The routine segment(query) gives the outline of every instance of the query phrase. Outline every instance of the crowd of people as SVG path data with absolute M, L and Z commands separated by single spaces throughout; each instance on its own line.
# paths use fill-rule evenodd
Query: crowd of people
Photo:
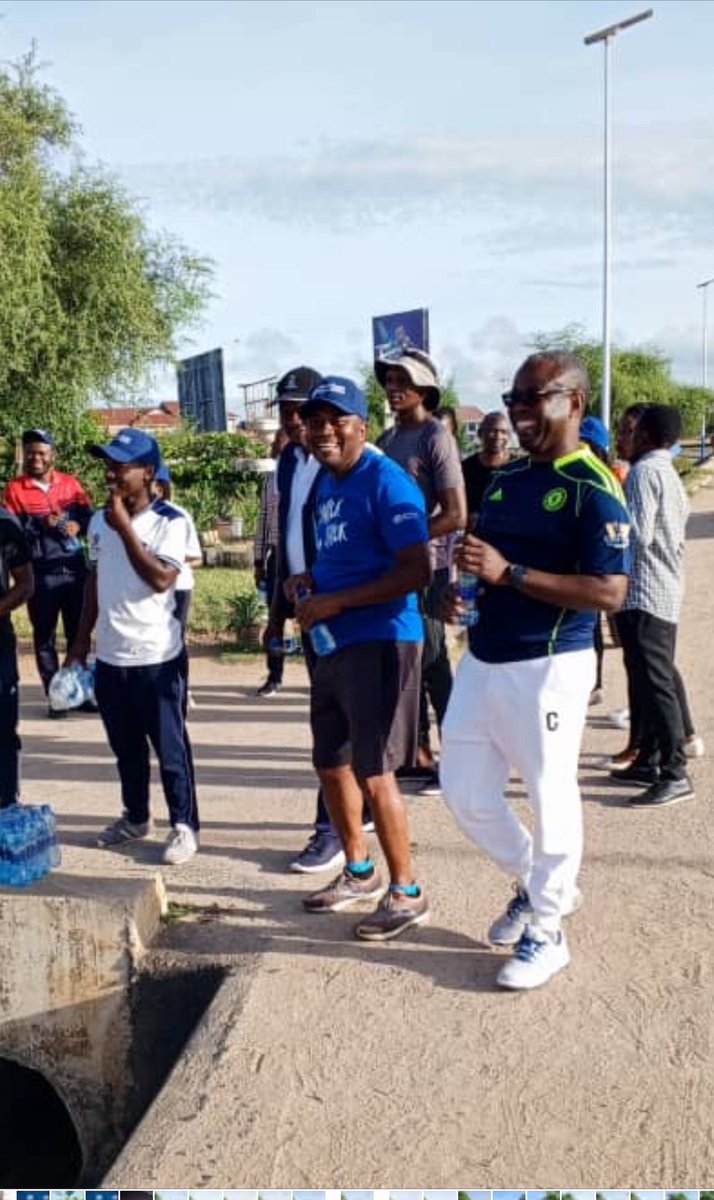
M 588 706 L 601 698 L 602 613 L 608 614 L 628 678 L 630 743 L 606 764 L 637 807 L 661 808 L 694 796 L 686 758 L 703 753 L 675 662 L 687 501 L 671 457 L 682 430 L 676 409 L 651 403 L 627 411 L 619 428 L 620 470 L 609 465 L 609 431 L 587 412 L 590 386 L 584 365 L 570 353 L 543 350 L 521 364 L 501 408 L 485 415 L 477 452 L 461 460 L 454 410 L 443 408 L 437 371 L 426 354 L 406 346 L 374 363 L 394 421 L 374 446 L 367 441 L 368 401 L 355 381 L 300 365 L 277 384 L 276 472 L 264 488 L 255 557 L 255 582 L 266 588 L 270 603 L 265 639 L 269 676 L 257 695 L 267 700 L 281 688 L 285 620 L 293 617 L 300 629 L 311 688 L 310 719 L 318 786 L 315 819 L 308 842 L 290 861 L 290 870 L 311 874 L 338 869 L 336 877 L 302 899 L 307 913 L 323 914 L 373 904 L 353 928 L 359 940 L 383 941 L 429 919 L 429 902 L 410 849 L 409 816 L 399 781 L 417 773 L 423 795 L 440 794 L 461 830 L 513 880 L 514 895 L 488 929 L 492 944 L 514 949 L 497 974 L 500 986 L 520 990 L 541 986 L 570 962 L 563 920 L 582 903 L 577 881 L 584 846 L 577 762 Z M 0 518 L 0 806 L 18 800 L 18 672 L 10 611 L 28 602 L 38 668 L 45 692 L 60 663 L 55 640 L 60 614 L 68 644 L 66 664 L 85 663 L 95 640 L 95 700 L 117 763 L 123 811 L 98 837 L 100 847 L 117 848 L 152 834 L 149 792 L 150 747 L 156 753 L 171 826 L 163 861 L 175 865 L 189 861 L 199 848 L 199 817 L 187 712 L 189 699 L 186 627 L 192 582 L 190 563 L 201 556 L 190 515 L 171 500 L 170 477 L 153 438 L 132 428 L 90 451 L 104 463 L 108 497 L 96 512 L 78 481 L 56 470 L 53 436 L 37 428 L 25 432 L 23 472 L 6 486 Z M 469 614 L 466 647 L 453 678 L 444 622 L 466 623 L 463 577 L 475 579 L 476 611 Z M 522 778 L 533 813 L 531 830 L 516 816 L 506 793 L 512 769 Z M 373 860 L 367 835 L 375 831 L 386 870 Z

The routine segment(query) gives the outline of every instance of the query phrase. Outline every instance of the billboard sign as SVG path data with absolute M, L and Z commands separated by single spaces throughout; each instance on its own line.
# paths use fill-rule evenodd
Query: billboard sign
M 226 417 L 222 349 L 218 348 L 180 361 L 177 370 L 178 396 L 181 415 L 184 420 L 190 423 L 200 432 L 225 432 L 227 428 Z
M 375 317 L 372 320 L 373 344 L 375 358 L 387 356 L 397 352 L 401 349 L 414 348 L 429 353 L 429 332 L 428 309 L 417 309 L 404 312 Z

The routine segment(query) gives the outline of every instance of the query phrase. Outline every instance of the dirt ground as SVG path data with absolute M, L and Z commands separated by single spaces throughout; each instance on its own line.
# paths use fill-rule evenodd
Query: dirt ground
M 503 994 L 493 983 L 503 956 L 486 944 L 485 930 L 509 897 L 509 882 L 459 834 L 439 798 L 409 800 L 416 859 L 431 900 L 432 923 L 381 947 L 354 942 L 351 914 L 314 917 L 302 912 L 299 899 L 315 882 L 286 872 L 291 854 L 303 844 L 313 812 L 315 785 L 310 761 L 306 680 L 300 664 L 290 664 L 285 690 L 268 702 L 254 697 L 263 669 L 259 661 L 194 658 L 192 681 L 198 706 L 191 715 L 203 824 L 201 854 L 189 865 L 164 872 L 171 900 L 185 906 L 168 926 L 154 955 L 184 967 L 221 963 L 229 972 L 210 1011 L 106 1182 L 125 1187 L 705 1188 L 714 1186 L 714 1047 L 712 1018 L 714 897 L 711 758 L 692 763 L 697 799 L 658 813 L 630 809 L 596 762 L 625 743 L 605 715 L 625 702 L 619 651 L 606 653 L 606 703 L 591 711 L 583 747 L 581 778 L 586 826 L 586 850 L 581 879 L 585 905 L 567 924 L 573 964 L 545 988 L 530 994 Z M 114 769 L 97 720 L 80 716 L 53 723 L 44 720 L 31 666 L 24 691 L 25 797 L 30 803 L 50 796 L 57 810 L 69 872 L 156 870 L 160 846 L 150 842 L 122 855 L 92 849 L 92 837 L 118 807 Z M 714 754 L 713 652 L 714 490 L 702 489 L 693 500 L 687 560 L 687 594 L 678 652 L 699 731 Z M 513 779 L 509 794 L 525 812 L 522 784 Z M 159 791 L 155 811 L 165 817 Z

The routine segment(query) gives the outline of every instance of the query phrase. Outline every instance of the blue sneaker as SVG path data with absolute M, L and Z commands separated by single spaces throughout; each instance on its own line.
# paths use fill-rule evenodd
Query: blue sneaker
M 533 915 L 533 909 L 528 894 L 520 884 L 514 883 L 514 896 L 503 914 L 494 921 L 488 932 L 488 938 L 491 944 L 498 946 L 509 946 L 516 945 L 525 931 L 528 921 Z M 576 913 L 583 903 L 583 895 L 577 887 L 573 891 L 570 901 L 565 905 L 561 915 L 566 918 Z
M 512 958 L 508 960 L 498 973 L 497 982 L 501 987 L 513 990 L 529 990 L 543 985 L 555 974 L 566 967 L 571 960 L 566 940 L 562 931 L 551 933 L 528 925 L 521 937 Z
M 344 865 L 345 857 L 341 844 L 337 836 L 333 832 L 316 830 L 312 835 L 303 851 L 289 864 L 289 871 L 299 873 L 316 873 Z

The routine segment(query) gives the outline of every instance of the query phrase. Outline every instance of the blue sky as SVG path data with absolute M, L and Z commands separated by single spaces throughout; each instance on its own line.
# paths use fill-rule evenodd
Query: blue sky
M 644 6 L 612 0 L 507 0 L 272 0 L 167 4 L 162 0 L 5 0 L 0 33 L 3 59 L 17 57 L 36 38 L 48 81 L 58 87 L 81 122 L 86 159 L 103 162 L 140 201 L 150 226 L 171 231 L 216 262 L 215 298 L 187 353 L 224 345 L 229 408 L 236 408 L 237 384 L 306 361 L 324 370 L 349 373 L 370 356 L 370 316 L 424 305 L 430 308 L 433 353 L 444 369 L 454 373 L 465 400 L 491 403 L 525 352 L 530 333 L 576 322 L 597 336 L 601 318 L 602 47 L 584 47 L 583 36 Z M 656 344 L 671 356 L 681 381 L 700 380 L 701 296 L 694 285 L 714 274 L 710 189 L 714 103 L 710 64 L 714 11 L 711 0 L 654 0 L 655 18 L 618 36 L 613 47 L 615 256 L 613 323 L 616 342 Z

